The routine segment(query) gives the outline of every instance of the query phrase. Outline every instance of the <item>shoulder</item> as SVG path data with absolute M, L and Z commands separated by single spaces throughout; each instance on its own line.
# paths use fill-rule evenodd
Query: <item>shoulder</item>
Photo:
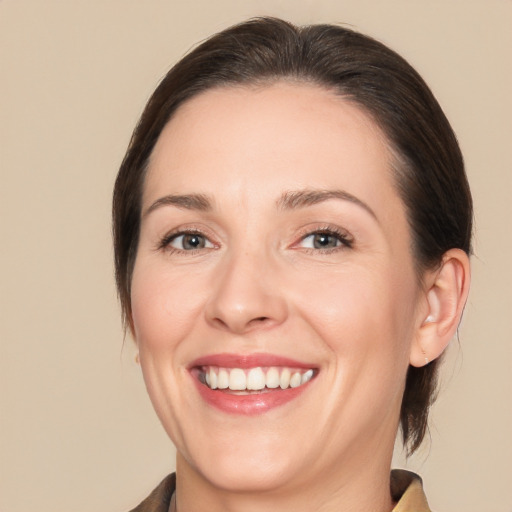
M 172 473 L 165 478 L 152 492 L 149 496 L 145 499 L 136 507 L 129 512 L 168 512 L 169 507 L 172 495 L 174 492 L 176 484 L 176 480 L 175 473 Z

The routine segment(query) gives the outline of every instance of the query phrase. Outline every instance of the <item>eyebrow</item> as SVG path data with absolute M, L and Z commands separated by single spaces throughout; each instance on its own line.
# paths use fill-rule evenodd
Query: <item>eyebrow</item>
M 324 202 L 331 199 L 336 199 L 350 202 L 355 204 L 367 211 L 374 219 L 378 221 L 378 219 L 374 211 L 364 202 L 355 196 L 343 190 L 318 190 L 304 189 L 306 190 L 291 191 L 284 193 L 277 202 L 277 206 L 279 209 L 290 210 L 303 208 Z
M 187 210 L 208 211 L 212 211 L 212 204 L 210 200 L 206 195 L 200 194 L 174 195 L 171 194 L 161 197 L 151 204 L 145 211 L 141 217 L 145 217 L 152 212 L 157 209 L 164 206 L 173 206 Z
M 355 196 L 343 190 L 326 190 L 304 189 L 305 190 L 290 191 L 283 193 L 281 197 L 276 201 L 277 208 L 283 210 L 290 210 L 299 209 L 318 204 L 331 199 L 336 199 L 350 202 L 355 204 L 367 211 L 374 219 L 378 221 L 376 214 L 367 204 Z M 145 217 L 155 210 L 164 206 L 174 206 L 181 209 L 207 212 L 213 209 L 211 200 L 205 194 L 197 194 L 175 195 L 171 194 L 162 197 L 153 202 L 143 213 L 142 217 Z

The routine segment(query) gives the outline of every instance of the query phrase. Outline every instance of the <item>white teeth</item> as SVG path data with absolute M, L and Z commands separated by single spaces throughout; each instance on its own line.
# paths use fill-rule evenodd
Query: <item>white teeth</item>
M 280 380 L 278 368 L 272 367 L 267 371 L 266 378 L 266 387 L 272 389 L 278 388 L 280 384 Z
M 301 384 L 303 384 L 307 382 L 312 379 L 313 374 L 313 370 L 311 369 L 309 370 L 301 376 Z
M 247 377 L 247 390 L 259 390 L 264 389 L 266 383 L 265 379 L 265 375 L 260 367 L 258 367 L 250 370 Z
M 291 377 L 290 379 L 290 383 L 289 384 L 291 388 L 294 388 L 300 386 L 301 382 L 301 375 L 299 372 L 295 372 Z
M 217 381 L 217 385 L 219 389 L 227 389 L 229 386 L 229 376 L 228 372 L 224 369 L 220 369 L 218 375 Z
M 294 370 L 284 367 L 271 367 L 267 368 L 257 367 L 249 369 L 235 368 L 221 368 L 213 367 L 206 367 L 203 371 L 203 382 L 210 388 L 214 390 L 219 389 L 223 390 L 228 389 L 235 391 L 260 391 L 266 389 L 275 389 L 280 387 L 281 389 L 296 388 L 306 383 L 314 377 L 314 369 L 302 370 Z
M 217 375 L 214 369 L 212 368 L 210 368 L 209 375 L 209 381 L 210 381 L 209 385 L 211 389 L 216 389 L 217 387 Z
M 229 389 L 234 390 L 245 390 L 246 388 L 247 381 L 245 373 L 242 369 L 235 368 L 230 371 L 229 380 Z
M 285 389 L 289 387 L 290 381 L 291 371 L 285 368 L 281 373 L 280 380 L 280 388 Z

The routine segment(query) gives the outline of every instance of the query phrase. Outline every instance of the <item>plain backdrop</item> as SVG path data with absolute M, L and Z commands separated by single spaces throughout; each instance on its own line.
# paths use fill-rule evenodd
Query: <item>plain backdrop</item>
M 174 451 L 149 404 L 129 338 L 124 343 L 114 286 L 110 226 L 111 187 L 133 128 L 147 98 L 168 68 L 197 42 L 230 25 L 253 15 L 277 15 L 297 23 L 342 22 L 384 41 L 408 59 L 426 79 L 445 110 L 460 140 L 475 201 L 476 231 L 472 290 L 458 341 L 453 342 L 443 372 L 443 389 L 432 415 L 430 441 L 407 463 L 398 449 L 395 463 L 421 472 L 432 508 L 441 512 L 512 512 L 512 362 L 512 107 L 512 2 L 508 0 L 387 0 L 252 0 L 147 0 L 0 0 L 0 185 L 1 244 L 0 335 L 0 512 L 123 512 L 138 503 L 174 466 Z

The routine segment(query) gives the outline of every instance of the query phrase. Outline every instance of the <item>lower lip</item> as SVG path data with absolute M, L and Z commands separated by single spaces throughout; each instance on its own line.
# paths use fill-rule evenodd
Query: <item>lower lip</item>
M 230 414 L 253 415 L 258 415 L 283 405 L 295 399 L 309 387 L 311 381 L 295 388 L 269 390 L 262 393 L 256 393 L 245 395 L 232 394 L 225 391 L 213 390 L 199 381 L 195 378 L 193 378 L 200 394 L 204 401 L 210 405 L 222 411 Z

